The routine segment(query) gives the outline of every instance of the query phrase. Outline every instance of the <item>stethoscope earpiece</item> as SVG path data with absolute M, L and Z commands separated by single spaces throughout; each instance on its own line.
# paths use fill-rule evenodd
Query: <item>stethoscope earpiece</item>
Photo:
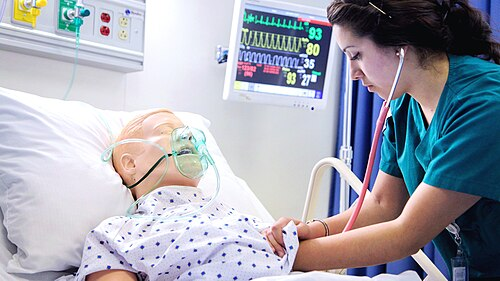
M 402 54 L 403 58 L 405 54 L 405 51 L 403 47 L 399 48 L 398 50 L 396 50 L 395 54 L 396 52 L 396 56 L 400 57 Z

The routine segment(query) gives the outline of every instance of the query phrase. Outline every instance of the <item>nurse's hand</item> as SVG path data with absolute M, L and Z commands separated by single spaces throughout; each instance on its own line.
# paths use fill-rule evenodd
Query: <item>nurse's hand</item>
M 291 221 L 293 221 L 297 227 L 297 235 L 300 240 L 304 240 L 312 238 L 311 233 L 310 227 L 305 223 L 299 220 L 291 218 L 282 217 L 275 222 L 272 226 L 264 230 L 262 233 L 266 238 L 274 253 L 280 257 L 283 257 L 285 254 L 285 247 L 283 237 L 282 229 Z

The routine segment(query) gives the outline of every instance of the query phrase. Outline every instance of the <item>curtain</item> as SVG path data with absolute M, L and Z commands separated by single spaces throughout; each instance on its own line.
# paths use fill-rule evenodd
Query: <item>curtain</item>
M 373 93 L 369 93 L 365 87 L 358 81 L 353 83 L 351 144 L 353 148 L 352 171 L 362 180 L 364 175 L 376 122 L 383 100 Z M 348 269 L 348 275 L 368 276 L 372 277 L 381 273 L 385 273 L 398 274 L 407 270 L 413 270 L 419 273 L 423 279 L 426 275 L 411 256 L 403 259 L 386 264 L 362 268 Z M 493 29 L 494 36 L 498 41 L 500 37 L 500 1 L 496 0 L 473 0 L 469 2 L 475 7 L 481 10 L 487 17 Z M 339 194 L 340 180 L 338 174 L 333 174 L 329 210 L 329 216 L 339 213 Z M 427 256 L 432 260 L 445 276 L 449 279 L 449 274 L 445 263 L 437 250 L 432 243 L 427 244 L 423 249 Z M 344 100 L 345 86 L 345 79 L 342 79 L 340 104 L 338 136 L 335 151 L 339 152 L 342 144 Z M 357 194 L 352 190 L 349 197 L 351 205 L 357 197 Z M 377 152 L 374 167 L 378 167 L 380 156 Z M 371 178 L 370 187 L 372 186 L 377 173 L 374 171 Z M 341 72 L 344 78 L 345 69 Z

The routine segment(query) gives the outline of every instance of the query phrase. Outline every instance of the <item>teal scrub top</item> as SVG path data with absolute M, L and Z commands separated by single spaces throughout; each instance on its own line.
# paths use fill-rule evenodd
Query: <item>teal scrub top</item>
M 500 66 L 474 57 L 449 55 L 450 68 L 448 78 L 431 123 L 427 123 L 418 103 L 408 93 L 390 103 L 392 116 L 387 118 L 381 148 L 380 169 L 389 174 L 403 179 L 411 196 L 421 182 L 440 188 L 476 195 L 482 198 L 455 221 L 461 229 L 460 236 L 469 264 L 471 278 L 492 277 L 500 277 Z M 457 247 L 450 234 L 445 229 L 433 241 L 450 269 L 450 259 L 456 255 Z

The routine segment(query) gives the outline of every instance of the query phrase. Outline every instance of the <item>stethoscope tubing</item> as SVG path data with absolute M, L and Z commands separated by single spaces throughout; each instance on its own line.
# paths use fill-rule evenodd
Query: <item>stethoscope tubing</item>
M 402 68 L 404 63 L 404 59 L 405 53 L 403 48 L 401 48 L 399 54 L 400 61 L 397 70 L 388 98 L 384 101 L 382 106 L 376 123 L 376 127 L 370 151 L 367 167 L 365 173 L 361 192 L 359 196 L 358 201 L 353 212 L 350 217 L 342 233 L 351 230 L 356 220 L 359 215 L 364 199 L 370 183 L 371 175 L 373 171 L 374 163 L 379 141 L 383 128 L 389 109 L 390 102 L 392 99 L 401 74 Z

